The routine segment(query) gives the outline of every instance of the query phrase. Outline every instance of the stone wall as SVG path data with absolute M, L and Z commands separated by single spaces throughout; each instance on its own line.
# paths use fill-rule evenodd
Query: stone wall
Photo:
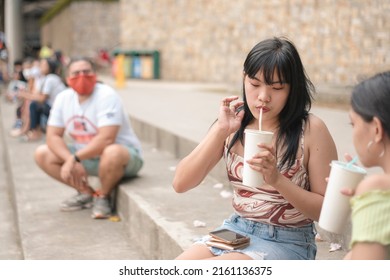
M 49 22 L 42 27 L 42 43 L 51 42 L 55 49 L 60 49 L 67 55 L 79 54 L 92 56 L 99 48 L 115 49 L 113 48 L 151 50 L 160 50 L 160 74 L 162 79 L 171 80 L 226 83 L 240 87 L 243 61 L 250 48 L 260 40 L 274 36 L 286 36 L 294 42 L 300 53 L 309 76 L 316 85 L 330 91 L 348 88 L 361 78 L 390 68 L 390 1 L 386 0 L 255 0 L 142 0 L 122 0 L 115 2 L 75 1 Z
M 300 53 L 309 76 L 316 85 L 328 85 L 343 87 L 355 84 L 358 79 L 382 70 L 390 69 L 390 0 L 266 0 L 262 1 L 244 0 L 231 1 L 227 0 L 120 0 L 121 47 L 125 49 L 158 49 L 161 53 L 161 77 L 168 80 L 220 82 L 238 85 L 241 81 L 242 65 L 246 55 L 252 46 L 260 40 L 274 36 L 286 36 L 294 42 Z
M 41 27 L 41 37 L 42 43 L 51 42 L 54 49 L 62 50 L 65 55 L 72 56 L 77 55 L 94 56 L 100 48 L 113 49 L 119 45 L 120 31 L 120 23 L 119 2 L 114 2 L 74 1 L 57 15 L 48 23 Z

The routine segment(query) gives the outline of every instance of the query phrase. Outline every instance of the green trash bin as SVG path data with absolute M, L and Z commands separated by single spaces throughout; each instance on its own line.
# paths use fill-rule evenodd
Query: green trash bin
M 127 78 L 131 78 L 132 68 L 132 60 L 131 56 L 125 56 L 124 64 L 123 68 L 124 66 L 125 77 Z
M 155 50 L 126 50 L 116 49 L 111 53 L 115 56 L 122 54 L 126 55 L 125 64 L 125 69 L 126 77 L 148 79 L 160 79 L 160 55 L 159 51 Z M 130 63 L 130 69 L 128 66 Z

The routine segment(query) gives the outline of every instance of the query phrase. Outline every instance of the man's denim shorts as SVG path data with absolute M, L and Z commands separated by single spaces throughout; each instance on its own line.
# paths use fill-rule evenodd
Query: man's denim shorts
M 138 172 L 141 168 L 143 165 L 143 160 L 138 150 L 134 148 L 129 146 L 125 146 L 127 149 L 130 155 L 131 159 L 127 165 L 125 169 L 125 172 L 123 178 L 128 178 L 136 176 Z M 99 157 L 90 159 L 84 160 L 82 160 L 82 163 L 88 174 L 92 176 L 98 176 L 100 159 Z M 71 144 L 67 144 L 68 148 L 73 155 L 76 151 L 76 148 Z
M 316 256 L 317 248 L 315 241 L 315 228 L 313 223 L 302 227 L 294 228 L 281 227 L 253 221 L 241 217 L 234 213 L 230 218 L 225 220 L 219 229 L 229 229 L 246 236 L 250 236 L 250 245 L 244 249 L 232 250 L 235 252 L 240 252 L 256 260 L 314 260 Z M 209 247 L 211 252 L 216 256 L 233 251 L 219 249 L 214 247 Z M 196 242 L 196 244 L 204 244 L 210 237 L 205 235 L 201 240 Z

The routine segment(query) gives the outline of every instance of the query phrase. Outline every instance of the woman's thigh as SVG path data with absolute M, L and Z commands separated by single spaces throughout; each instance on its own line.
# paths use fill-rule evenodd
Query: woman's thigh
M 180 260 L 195 260 L 206 259 L 214 257 L 214 256 L 211 252 L 206 245 L 200 244 L 195 244 L 190 247 L 190 248 L 186 250 L 175 259 Z

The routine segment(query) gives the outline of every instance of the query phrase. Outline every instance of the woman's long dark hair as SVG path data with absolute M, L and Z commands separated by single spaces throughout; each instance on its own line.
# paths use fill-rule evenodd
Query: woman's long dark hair
M 284 152 L 278 167 L 281 168 L 287 163 L 288 169 L 294 164 L 299 145 L 303 122 L 307 120 L 309 109 L 310 111 L 314 87 L 306 73 L 297 50 L 292 42 L 284 38 L 274 38 L 265 40 L 255 45 L 248 55 L 244 63 L 244 77 L 254 78 L 259 71 L 263 74 L 266 85 L 271 85 L 273 81 L 273 77 L 275 70 L 282 82 L 290 85 L 290 92 L 285 106 L 279 114 L 279 128 L 276 141 L 277 148 L 281 146 Z M 245 114 L 239 129 L 235 134 L 230 143 L 228 149 L 229 151 L 238 139 L 243 143 L 244 135 L 244 131 L 247 126 L 254 118 L 247 104 L 244 81 L 243 84 L 243 97 Z
M 49 69 L 49 73 L 47 74 L 58 74 L 58 63 L 54 60 L 50 58 L 43 58 L 47 62 Z
M 390 114 L 389 110 L 390 106 L 390 71 L 386 71 L 388 72 L 379 73 L 370 78 L 365 80 L 361 82 L 353 89 L 351 99 L 351 105 L 354 111 L 359 115 L 367 122 L 371 122 L 375 116 L 380 120 L 385 131 L 390 138 Z

